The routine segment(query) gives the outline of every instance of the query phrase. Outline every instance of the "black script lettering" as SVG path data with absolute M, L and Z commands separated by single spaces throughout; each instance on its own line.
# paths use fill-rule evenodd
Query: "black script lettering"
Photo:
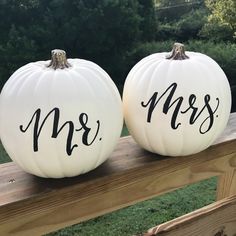
M 91 128 L 89 128 L 86 126 L 88 121 L 88 115 L 85 113 L 81 113 L 79 117 L 79 122 L 80 120 L 81 127 L 80 129 L 76 129 L 76 131 L 79 131 L 83 129 L 84 131 L 83 135 L 82 136 L 82 141 L 84 145 L 90 146 L 95 140 L 98 134 L 98 133 L 100 126 L 100 122 L 101 121 L 97 120 L 97 129 L 94 137 L 90 143 L 88 141 L 88 136 L 91 130 Z
M 202 123 L 199 129 L 199 131 L 202 135 L 203 134 L 209 131 L 213 125 L 214 121 L 214 115 L 216 112 L 219 106 L 220 100 L 219 102 L 219 98 L 216 98 L 217 104 L 214 110 L 213 111 L 209 103 L 210 99 L 210 95 L 206 95 L 204 99 L 205 103 L 206 103 L 206 107 L 208 111 L 209 115 Z M 209 123 L 207 128 L 204 132 L 203 130 L 203 126 L 209 119 Z
M 217 102 L 216 108 L 213 111 L 209 103 L 211 99 L 209 94 L 205 95 L 204 98 L 204 102 L 205 104 L 201 109 L 197 115 L 198 110 L 199 109 L 193 106 L 196 100 L 196 96 L 192 94 L 191 94 L 189 98 L 189 106 L 185 111 L 181 111 L 182 114 L 186 113 L 190 110 L 192 109 L 192 113 L 190 117 L 189 123 L 190 125 L 194 124 L 197 119 L 199 118 L 203 111 L 207 109 L 209 116 L 204 120 L 200 126 L 199 131 L 202 135 L 203 134 L 209 131 L 211 128 L 214 122 L 214 115 L 217 110 L 219 106 L 219 98 L 216 98 Z M 204 132 L 203 130 L 203 126 L 209 119 L 209 123 L 207 128 Z
M 185 111 L 181 111 L 182 114 L 186 113 L 190 110 L 192 109 L 192 113 L 190 117 L 190 121 L 189 122 L 191 125 L 194 124 L 195 120 L 199 117 L 201 113 L 204 109 L 204 107 L 201 112 L 198 112 L 200 113 L 196 116 L 198 109 L 199 108 L 194 107 L 194 104 L 196 100 L 196 96 L 193 94 L 192 93 L 189 97 L 189 106 Z
M 37 152 L 39 148 L 39 139 L 40 135 L 45 123 L 51 115 L 52 117 L 53 115 L 53 122 L 52 133 L 51 138 L 57 138 L 61 131 L 66 127 L 68 128 L 68 131 L 66 143 L 66 153 L 70 156 L 72 153 L 74 148 L 78 147 L 78 145 L 76 144 L 72 144 L 72 141 L 75 129 L 74 127 L 74 123 L 71 121 L 67 121 L 60 127 L 59 128 L 60 112 L 59 108 L 54 108 L 47 114 L 40 124 L 41 110 L 42 109 L 37 109 L 33 115 L 27 126 L 24 129 L 23 125 L 20 125 L 20 131 L 24 133 L 27 131 L 33 122 L 34 120 L 33 133 L 33 148 L 34 152 Z M 86 126 L 86 125 L 88 121 L 88 115 L 85 113 L 81 113 L 79 117 L 79 121 L 82 127 L 78 130 L 75 131 L 78 131 L 83 129 L 84 131 L 82 138 L 82 140 L 83 144 L 87 145 L 91 145 L 95 140 L 98 134 L 98 133 L 100 127 L 100 123 L 101 122 L 97 121 L 98 125 L 95 136 L 90 144 L 89 142 L 88 144 L 88 136 L 91 129 Z
M 184 114 L 190 111 L 191 113 L 189 119 L 189 124 L 192 125 L 200 118 L 204 110 L 208 110 L 207 111 L 209 115 L 204 119 L 199 128 L 199 133 L 203 134 L 207 132 L 212 128 L 214 121 L 214 115 L 218 108 L 220 103 L 219 98 L 216 98 L 217 104 L 213 110 L 211 103 L 210 105 L 211 98 L 209 94 L 204 95 L 204 103 L 203 107 L 199 108 L 194 105 L 197 100 L 196 95 L 190 94 L 188 101 L 188 107 L 184 110 L 180 110 L 183 102 L 183 96 L 181 96 L 172 101 L 177 88 L 177 83 L 173 83 L 158 97 L 158 92 L 154 92 L 154 93 L 147 103 L 141 102 L 141 106 L 145 108 L 148 107 L 147 122 L 150 123 L 152 118 L 152 114 L 155 108 L 161 99 L 167 94 L 169 94 L 164 102 L 162 110 L 164 114 L 167 114 L 172 106 L 175 105 L 175 107 L 171 119 L 171 128 L 176 129 L 182 124 L 177 122 L 177 117 L 178 119 L 179 114 Z
M 177 103 L 174 109 L 174 111 L 171 120 L 171 126 L 173 129 L 177 129 L 181 124 L 182 123 L 177 123 L 176 125 L 176 122 L 181 105 L 183 101 L 183 97 L 180 97 L 176 99 L 172 102 L 172 99 L 175 92 L 177 88 L 177 84 L 176 83 L 172 83 L 158 99 L 158 92 L 154 92 L 153 96 L 150 99 L 146 104 L 142 101 L 141 104 L 145 108 L 149 106 L 148 110 L 147 121 L 149 123 L 150 123 L 152 118 L 152 114 L 159 101 L 169 92 L 169 94 L 163 106 L 163 113 L 166 114 L 167 114 L 171 107 L 176 103 Z

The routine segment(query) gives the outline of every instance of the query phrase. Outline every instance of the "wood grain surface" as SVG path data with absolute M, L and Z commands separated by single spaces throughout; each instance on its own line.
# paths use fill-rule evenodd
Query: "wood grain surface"
M 225 131 L 213 146 L 204 151 L 197 154 L 185 157 L 178 157 L 174 158 L 160 156 L 146 151 L 142 149 L 135 143 L 131 137 L 121 138 L 117 146 L 110 159 L 97 169 L 87 174 L 72 178 L 68 178 L 56 180 L 39 178 L 26 173 L 21 170 L 14 163 L 0 164 L 0 235 L 40 235 L 49 232 L 119 209 L 181 187 L 214 176 L 220 176 L 236 168 L 236 113 L 232 114 L 228 125 Z M 226 192 L 232 191 L 232 187 L 229 183 Z
M 216 202 L 207 206 L 175 219 L 157 226 L 151 229 L 146 233 L 142 234 L 142 236 L 204 236 L 236 236 L 236 195 Z
M 228 171 L 222 175 L 218 177 L 217 195 L 217 200 L 223 199 L 223 198 L 231 196 L 236 195 L 236 169 L 233 169 L 232 167 L 232 169 Z

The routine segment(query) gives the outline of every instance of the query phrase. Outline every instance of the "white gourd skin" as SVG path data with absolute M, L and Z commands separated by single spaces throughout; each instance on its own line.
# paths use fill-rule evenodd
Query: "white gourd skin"
M 72 67 L 61 69 L 56 69 L 48 68 L 49 61 L 41 61 L 27 64 L 16 71 L 10 78 L 5 85 L 1 93 L 0 104 L 0 134 L 1 140 L 9 156 L 23 169 L 27 172 L 42 177 L 58 178 L 74 176 L 85 173 L 97 167 L 107 159 L 113 150 L 119 139 L 123 123 L 122 107 L 120 95 L 115 85 L 107 73 L 99 66 L 89 61 L 78 59 L 67 59 Z M 33 135 L 34 121 L 25 133 L 19 131 L 19 125 L 27 126 L 35 111 L 39 108 L 41 109 L 40 124 L 47 114 L 57 106 L 60 110 L 59 127 L 67 121 L 73 121 L 76 130 L 82 127 L 79 121 L 79 115 L 85 112 L 88 116 L 87 126 L 92 129 L 87 137 L 90 142 L 95 136 L 97 128 L 97 120 L 100 120 L 100 128 L 97 136 L 94 142 L 89 146 L 84 145 L 81 140 L 84 130 L 78 131 L 74 131 L 73 135 L 72 144 L 79 145 L 73 149 L 72 153 L 69 157 L 66 152 L 66 141 L 68 133 L 68 128 L 66 125 L 56 138 L 51 138 L 53 123 L 53 114 L 48 118 L 44 124 L 38 140 L 38 152 L 33 152 Z
M 230 114 L 231 104 L 231 93 L 228 81 L 223 71 L 215 61 L 209 57 L 200 53 L 190 52 L 185 52 L 189 59 L 181 60 L 171 60 L 165 58 L 170 53 L 157 53 L 146 57 L 136 64 L 129 73 L 125 82 L 123 94 L 123 109 L 126 124 L 130 133 L 138 144 L 145 149 L 158 154 L 169 156 L 183 156 L 193 154 L 202 151 L 211 145 L 225 128 Z M 209 94 L 211 98 L 210 103 L 213 108 L 217 105 L 216 97 L 220 102 L 218 108 L 214 115 L 214 123 L 210 130 L 204 134 L 199 133 L 199 128 L 204 120 L 209 114 L 205 108 L 194 124 L 190 125 L 189 121 L 192 111 L 190 110 L 184 114 L 179 113 L 177 117 L 177 122 L 182 124 L 176 129 L 171 128 L 171 119 L 176 103 L 168 110 L 167 114 L 163 114 L 163 106 L 170 92 L 163 96 L 153 110 L 151 122 L 147 122 L 147 117 L 148 107 L 144 108 L 141 104 L 143 100 L 146 104 L 154 93 L 158 91 L 158 98 L 173 83 L 177 83 L 177 88 L 171 101 L 173 101 L 182 95 L 183 101 L 180 110 L 186 110 L 189 106 L 189 96 L 194 93 L 197 97 L 194 106 L 198 108 L 197 114 L 204 105 L 204 95 Z

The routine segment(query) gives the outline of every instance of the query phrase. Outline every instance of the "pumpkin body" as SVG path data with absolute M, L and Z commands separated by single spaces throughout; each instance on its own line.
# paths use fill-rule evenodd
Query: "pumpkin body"
M 57 178 L 74 176 L 85 173 L 95 168 L 105 161 L 110 155 L 120 136 L 123 122 L 121 99 L 117 89 L 112 81 L 106 72 L 96 64 L 89 61 L 78 59 L 67 59 L 72 67 L 61 69 L 56 69 L 48 68 L 49 61 L 44 61 L 27 64 L 16 71 L 7 82 L 2 90 L 0 102 L 0 133 L 2 142 L 9 156 L 22 167 L 25 171 L 41 177 L 48 177 Z
M 171 60 L 166 58 L 167 53 L 158 53 L 150 55 L 143 59 L 134 66 L 128 75 L 125 83 L 123 95 L 123 105 L 125 121 L 129 131 L 138 144 L 145 149 L 155 153 L 171 156 L 190 155 L 202 151 L 212 144 L 226 126 L 229 117 L 231 106 L 231 95 L 229 83 L 223 71 L 215 61 L 204 54 L 192 52 L 185 52 L 189 59 L 179 60 Z

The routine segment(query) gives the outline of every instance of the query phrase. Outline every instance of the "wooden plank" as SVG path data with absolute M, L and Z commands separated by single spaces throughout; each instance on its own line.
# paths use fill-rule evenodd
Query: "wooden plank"
M 45 233 L 95 217 L 152 197 L 201 180 L 222 174 L 233 168 L 236 168 L 236 131 L 235 133 L 236 114 L 233 114 L 226 130 L 226 135 L 222 135 L 217 144 L 200 153 L 187 157 L 183 157 L 169 158 L 156 155 L 143 150 L 133 141 L 131 137 L 122 138 L 109 160 L 100 167 L 89 173 L 79 177 L 57 180 L 37 178 L 21 171 L 15 164 L 11 163 L 0 165 L 0 229 L 1 235 L 39 235 Z
M 236 195 L 236 170 L 232 168 L 231 170 L 230 170 L 218 177 L 217 195 L 217 200 L 223 199 L 223 198 L 231 196 Z
M 146 233 L 142 234 L 142 236 L 204 236 L 236 236 L 236 196 L 231 196 L 233 197 L 223 199 L 212 204 L 180 217 L 170 221 L 157 226 L 151 229 Z
M 235 113 L 231 113 L 227 126 L 224 131 L 219 137 L 216 141 L 215 144 L 227 141 L 228 140 L 230 140 L 235 139 L 236 133 L 236 111 Z
M 217 200 L 219 200 L 229 196 L 236 195 L 236 173 L 235 169 L 232 168 L 232 169 L 224 173 L 218 177 L 217 196 Z M 224 135 L 218 138 L 217 142 L 222 142 L 224 139 L 224 137 L 229 137 L 229 138 L 234 136 L 236 131 L 236 124 L 234 120 L 234 117 L 236 113 L 232 114 L 231 113 L 231 117 L 228 123 L 228 125 L 232 127 L 234 129 L 227 129 L 224 131 Z

